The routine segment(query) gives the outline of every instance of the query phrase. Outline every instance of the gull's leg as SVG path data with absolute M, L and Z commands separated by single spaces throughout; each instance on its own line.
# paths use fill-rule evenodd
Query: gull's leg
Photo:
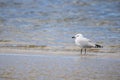
M 86 47 L 85 49 L 85 55 L 86 53 Z
M 82 48 L 81 50 L 81 55 L 82 53 Z

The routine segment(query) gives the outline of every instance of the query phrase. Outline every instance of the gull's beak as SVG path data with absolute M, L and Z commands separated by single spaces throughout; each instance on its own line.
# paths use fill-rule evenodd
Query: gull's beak
M 74 38 L 75 38 L 75 36 L 71 37 Z

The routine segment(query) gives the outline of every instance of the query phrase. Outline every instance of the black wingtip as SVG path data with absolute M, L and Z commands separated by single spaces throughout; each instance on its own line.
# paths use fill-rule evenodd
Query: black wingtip
M 104 47 L 98 44 L 95 44 L 95 48 L 102 48 Z

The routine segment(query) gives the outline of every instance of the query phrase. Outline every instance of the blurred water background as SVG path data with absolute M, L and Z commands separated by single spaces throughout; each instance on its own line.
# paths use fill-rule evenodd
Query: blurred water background
M 22 47 L 28 46 L 35 47 L 39 46 L 46 47 L 53 47 L 49 49 L 54 49 L 56 48 L 62 50 L 66 49 L 73 50 L 75 46 L 74 41 L 71 37 L 77 33 L 81 33 L 92 40 L 104 46 L 103 51 L 104 52 L 120 52 L 120 4 L 120 0 L 0 0 L 0 47 L 15 47 L 24 46 Z

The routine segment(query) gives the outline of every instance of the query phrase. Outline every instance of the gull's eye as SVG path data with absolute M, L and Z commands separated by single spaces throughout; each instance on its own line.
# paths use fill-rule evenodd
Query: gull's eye
M 79 35 L 75 36 L 78 37 L 79 37 Z

